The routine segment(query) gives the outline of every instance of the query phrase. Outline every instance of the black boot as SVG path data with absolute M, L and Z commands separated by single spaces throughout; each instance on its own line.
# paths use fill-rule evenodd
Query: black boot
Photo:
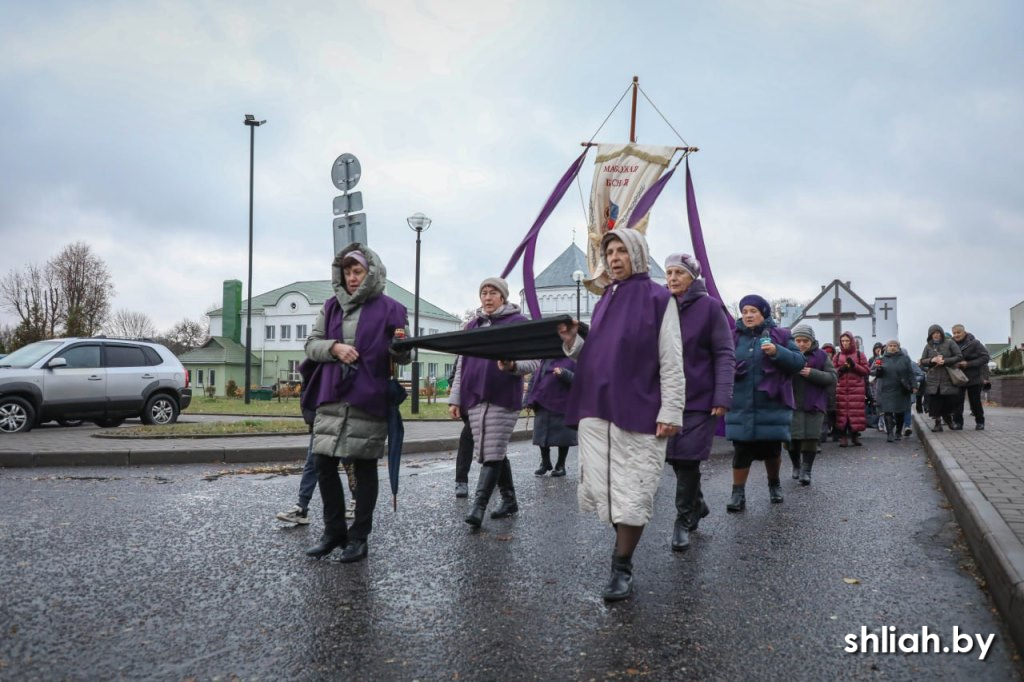
M 501 495 L 501 501 L 499 507 L 494 511 L 490 515 L 492 519 L 504 518 L 510 516 L 518 511 L 518 507 L 512 474 L 511 466 L 509 461 L 506 457 L 502 462 L 500 466 L 500 471 L 497 484 Z
M 806 486 L 810 485 L 812 481 L 812 469 L 816 453 L 803 453 L 803 460 L 799 480 L 802 486 Z
M 943 432 L 943 425 L 941 419 L 935 419 L 933 427 L 932 426 L 930 430 L 933 432 Z
M 480 469 L 478 483 L 473 504 L 468 515 L 464 519 L 467 524 L 479 528 L 482 524 L 488 502 L 496 486 L 501 467 L 501 463 L 485 463 Z
M 559 447 L 558 454 L 558 458 L 551 476 L 554 477 L 563 477 L 566 475 L 565 464 L 568 452 L 568 447 Z
M 610 579 L 602 594 L 605 601 L 619 601 L 627 598 L 631 595 L 633 587 L 631 556 L 623 557 L 613 555 Z
M 887 413 L 884 417 L 884 422 L 887 435 L 887 442 L 891 443 L 895 441 L 894 428 L 894 418 Z
M 738 512 L 745 509 L 745 485 L 732 485 L 732 496 L 730 501 L 727 505 L 727 512 Z
M 345 547 L 341 555 L 338 560 L 341 563 L 351 563 L 360 561 L 367 558 L 368 551 L 368 545 L 366 540 L 351 539 Z
M 537 470 L 535 470 L 534 475 L 541 476 L 552 470 L 552 467 L 550 459 L 550 448 L 546 447 L 541 447 L 541 463 Z
M 676 471 L 677 480 L 675 502 L 677 513 L 677 518 L 674 524 L 671 547 L 675 551 L 685 551 L 690 546 L 689 532 L 696 529 L 702 509 L 699 495 L 700 473 L 698 468 L 690 466 L 677 466 Z
M 310 557 L 320 558 L 324 557 L 331 553 L 335 548 L 347 545 L 347 534 L 345 531 L 337 532 L 329 532 L 325 530 L 318 543 L 304 551 Z
M 801 454 L 798 443 L 794 441 L 790 443 L 789 455 L 793 466 L 792 473 L 792 477 L 795 481 L 798 479 L 801 466 Z
M 770 497 L 770 501 L 774 504 L 782 503 L 784 500 L 780 481 L 777 479 L 769 479 L 768 484 Z

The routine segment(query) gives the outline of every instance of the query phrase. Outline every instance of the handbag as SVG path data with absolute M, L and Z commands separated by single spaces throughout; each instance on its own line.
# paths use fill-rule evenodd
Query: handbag
M 949 378 L 952 384 L 958 387 L 966 386 L 968 384 L 969 380 L 966 374 L 961 369 L 953 367 L 946 367 Z

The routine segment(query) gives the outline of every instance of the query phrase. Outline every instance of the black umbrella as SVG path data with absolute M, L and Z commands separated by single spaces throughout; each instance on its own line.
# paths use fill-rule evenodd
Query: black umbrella
M 498 360 L 551 359 L 566 357 L 558 331 L 558 325 L 572 323 L 570 315 L 560 315 L 554 317 L 410 338 L 394 342 L 395 350 L 405 350 L 415 347 L 467 356 Z M 587 325 L 581 323 L 578 334 L 585 337 L 588 330 Z
M 407 397 L 407 391 L 395 378 L 388 380 L 388 389 L 387 393 L 388 405 L 387 425 L 388 429 L 388 468 L 393 500 L 393 510 L 397 510 L 397 502 L 398 482 L 401 454 L 404 437 L 404 426 L 400 412 L 399 406 Z

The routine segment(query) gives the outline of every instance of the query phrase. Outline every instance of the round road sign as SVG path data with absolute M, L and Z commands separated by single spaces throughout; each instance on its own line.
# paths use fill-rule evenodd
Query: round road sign
M 356 186 L 361 176 L 361 167 L 357 158 L 348 152 L 339 156 L 335 161 L 332 167 L 331 176 L 333 184 L 341 191 L 346 192 Z

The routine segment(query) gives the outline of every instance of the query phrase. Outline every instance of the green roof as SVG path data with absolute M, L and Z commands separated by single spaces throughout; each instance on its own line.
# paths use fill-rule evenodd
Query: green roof
M 989 350 L 990 356 L 993 359 L 1008 349 L 1013 348 L 1007 343 L 993 343 L 991 344 L 985 344 L 987 349 Z
M 184 364 L 218 364 L 245 365 L 245 347 L 226 337 L 216 336 L 209 338 L 203 345 L 179 356 L 179 360 Z M 260 360 L 254 354 L 251 358 L 251 366 L 260 366 Z
M 290 293 L 298 293 L 304 296 L 313 307 L 320 307 L 334 292 L 331 280 L 316 280 L 295 282 L 290 284 L 253 297 L 252 302 L 253 315 L 262 313 L 265 306 L 276 305 L 281 298 Z M 414 309 L 415 298 L 413 293 L 396 284 L 392 280 L 387 280 L 385 293 L 410 310 Z M 461 319 L 445 311 L 420 297 L 420 313 L 460 323 Z M 209 312 L 209 316 L 223 316 L 223 308 L 218 308 Z M 240 311 L 244 313 L 248 306 L 247 301 L 243 299 Z

